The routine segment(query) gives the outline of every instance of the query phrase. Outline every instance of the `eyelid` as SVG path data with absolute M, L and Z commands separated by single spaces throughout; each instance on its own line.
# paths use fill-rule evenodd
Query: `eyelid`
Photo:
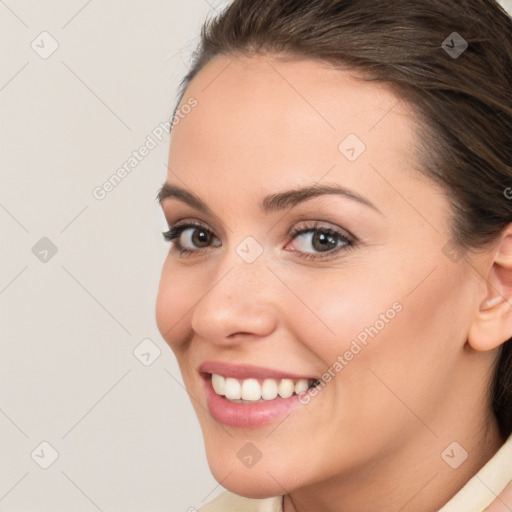
M 165 215 L 169 228 L 178 227 L 184 225 L 192 225 L 197 226 L 209 231 L 213 234 L 216 233 L 216 227 L 212 226 L 211 222 L 202 221 L 193 216 L 188 217 L 184 217 L 180 216 L 178 221 L 171 222 L 173 217 L 177 217 L 177 215 L 172 215 L 168 214 L 170 215 Z M 219 232 L 221 236 L 225 232 L 223 224 L 219 224 Z M 215 225 L 215 219 L 213 223 Z
M 206 231 L 210 233 L 217 238 L 218 238 L 211 229 L 198 221 L 194 220 L 185 220 L 183 221 L 179 221 L 173 224 L 169 224 L 169 230 L 163 233 L 164 237 L 167 241 L 171 241 L 176 238 L 180 237 L 182 232 L 186 231 L 188 229 L 197 228 L 201 228 Z M 195 250 L 199 251 L 200 249 Z
M 351 241 L 355 242 L 359 239 L 354 235 L 347 229 L 337 225 L 329 221 L 321 220 L 316 220 L 311 222 L 305 221 L 299 221 L 297 225 L 293 225 L 289 231 L 288 236 L 295 234 L 296 237 L 299 232 L 307 232 L 315 230 L 332 230 L 338 232 L 346 238 L 351 240 Z M 322 223 L 329 224 L 329 226 L 322 225 Z
M 200 221 L 193 219 L 190 220 L 184 219 L 178 221 L 171 225 L 169 226 L 172 227 L 178 227 L 194 225 L 195 226 L 201 227 L 210 231 L 211 231 L 210 227 Z
M 294 236 L 317 229 L 319 230 L 324 229 L 330 229 L 336 231 L 341 231 L 344 236 L 354 242 L 359 239 L 347 229 L 325 220 L 318 219 L 314 221 L 298 221 L 298 223 L 293 223 L 292 225 L 286 234 L 289 237 Z M 169 223 L 169 229 L 173 231 L 179 228 L 184 227 L 190 228 L 196 226 L 204 229 L 216 236 L 212 229 L 202 222 L 195 219 L 187 220 L 189 219 L 181 219 L 173 223 Z M 330 224 L 330 226 L 319 225 L 320 223 Z
M 351 231 L 334 223 L 331 221 L 317 218 L 315 221 L 308 221 L 300 220 L 292 221 L 291 227 L 289 229 L 286 233 L 287 237 L 297 229 L 302 226 L 309 229 L 315 228 L 322 229 L 329 228 L 341 231 L 346 234 L 347 237 L 355 241 L 359 239 Z M 215 234 L 208 224 L 193 218 L 190 219 L 186 218 L 173 222 L 168 222 L 169 228 L 176 228 L 185 225 L 192 225 L 201 227 Z M 318 225 L 320 223 L 324 223 L 330 225 L 328 226 Z

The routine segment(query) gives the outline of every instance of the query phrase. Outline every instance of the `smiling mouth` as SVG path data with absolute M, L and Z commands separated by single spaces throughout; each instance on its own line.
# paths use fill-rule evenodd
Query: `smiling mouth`
M 213 373 L 205 373 L 204 377 L 210 380 L 215 393 L 231 402 L 249 404 L 284 399 L 289 398 L 294 395 L 298 395 L 320 384 L 319 379 L 293 379 L 285 378 L 281 379 L 267 378 L 251 378 L 241 379 Z

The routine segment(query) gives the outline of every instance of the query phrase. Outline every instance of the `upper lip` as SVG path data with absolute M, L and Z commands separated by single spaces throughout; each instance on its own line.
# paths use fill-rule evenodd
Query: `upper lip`
M 199 367 L 199 371 L 205 373 L 218 374 L 226 377 L 230 377 L 242 379 L 253 378 L 259 378 L 263 379 L 267 378 L 280 379 L 284 379 L 286 378 L 295 380 L 304 379 L 316 379 L 316 377 L 312 377 L 294 374 L 280 370 L 268 368 L 245 364 L 235 364 L 217 361 L 204 361 Z

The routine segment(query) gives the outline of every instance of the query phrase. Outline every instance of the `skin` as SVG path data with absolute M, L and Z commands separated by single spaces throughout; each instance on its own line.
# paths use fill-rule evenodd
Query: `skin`
M 510 512 L 512 509 L 512 480 L 493 502 L 490 506 L 485 509 L 484 512 Z
M 172 245 L 163 266 L 156 306 L 157 326 L 174 353 L 200 423 L 211 473 L 227 489 L 239 495 L 256 498 L 284 495 L 284 512 L 362 512 L 386 510 L 425 512 L 439 509 L 489 460 L 503 443 L 488 401 L 488 379 L 500 345 L 512 335 L 512 324 L 509 305 L 512 264 L 512 225 L 489 247 L 453 262 L 442 249 L 451 237 L 448 223 L 451 215 L 447 193 L 414 169 L 413 146 L 417 140 L 414 111 L 380 83 L 358 81 L 352 71 L 335 70 L 319 61 L 280 59 L 273 55 L 216 56 L 191 82 L 181 103 L 194 96 L 199 104 L 172 129 L 167 182 L 187 189 L 206 202 L 215 215 L 207 215 L 172 197 L 161 202 L 169 226 L 195 220 L 211 232 L 211 242 L 199 246 L 198 230 L 189 229 L 180 239 L 184 246 L 204 252 L 182 257 Z M 320 377 L 347 350 L 355 337 L 398 301 L 403 309 L 306 405 L 298 407 L 280 423 L 246 429 L 220 425 L 210 416 L 197 368 L 205 359 L 250 364 Z M 379 211 L 342 196 L 323 195 L 281 212 L 261 213 L 257 204 L 268 194 L 316 183 L 342 185 L 372 202 Z M 289 237 L 292 227 L 315 224 L 353 234 L 357 243 L 348 250 L 336 239 L 329 259 L 313 261 L 298 256 L 327 254 L 306 234 Z M 352 163 L 338 150 L 339 142 L 353 132 L 367 145 L 363 154 Z M 264 252 L 250 265 L 237 254 L 236 248 L 248 235 L 257 240 Z M 440 456 L 453 441 L 462 446 L 469 457 L 455 470 Z M 250 469 L 241 463 L 236 452 L 249 441 L 263 454 Z M 496 305 L 484 306 L 493 297 L 501 297 Z

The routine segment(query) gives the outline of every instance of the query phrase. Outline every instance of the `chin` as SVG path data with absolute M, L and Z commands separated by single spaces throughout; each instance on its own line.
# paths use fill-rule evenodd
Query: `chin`
M 283 477 L 271 462 L 267 460 L 266 463 L 261 460 L 251 467 L 247 467 L 236 457 L 236 453 L 229 453 L 225 452 L 219 453 L 216 450 L 210 454 L 207 452 L 208 464 L 211 472 L 216 481 L 220 483 L 226 489 L 240 496 L 256 499 L 260 499 L 279 496 L 290 490 L 290 484 L 287 480 L 285 474 Z
M 276 482 L 267 474 L 267 479 L 262 479 L 261 483 L 258 479 L 253 480 L 248 478 L 238 479 L 232 474 L 222 482 L 222 486 L 233 493 L 243 497 L 255 499 L 262 499 L 279 496 L 286 492 L 281 485 Z

